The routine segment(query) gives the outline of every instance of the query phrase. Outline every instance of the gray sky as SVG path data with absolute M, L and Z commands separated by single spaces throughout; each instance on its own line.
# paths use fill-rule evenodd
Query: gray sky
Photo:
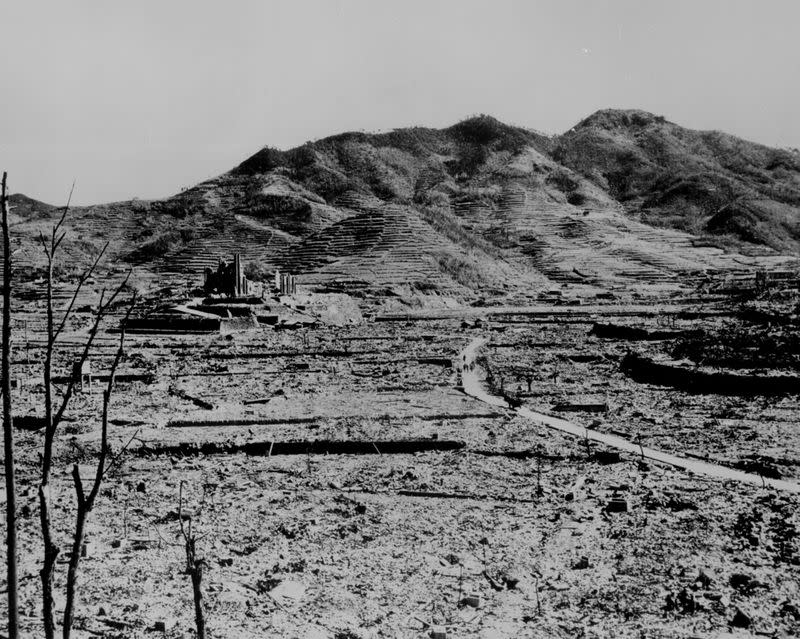
M 0 40 L 0 169 L 8 170 L 11 189 L 58 205 L 64 202 L 73 179 L 77 179 L 74 201 L 81 203 L 166 196 L 231 168 L 264 145 L 286 148 L 344 130 L 382 130 L 411 125 L 443 127 L 471 115 L 487 112 L 505 122 L 560 133 L 600 107 L 644 108 L 690 128 L 719 129 L 768 145 L 800 147 L 800 58 L 797 35 L 800 19 L 798 0 L 326 0 L 164 0 L 152 1 L 2 0 L 2 36 Z

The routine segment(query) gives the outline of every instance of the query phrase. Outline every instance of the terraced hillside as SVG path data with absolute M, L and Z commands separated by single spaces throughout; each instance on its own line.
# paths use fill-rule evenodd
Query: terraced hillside
M 692 283 L 721 272 L 743 275 L 761 269 L 793 269 L 800 246 L 800 160 L 797 153 L 766 148 L 724 134 L 689 131 L 653 115 L 636 111 L 601 111 L 560 137 L 550 137 L 481 116 L 442 130 L 411 128 L 381 134 L 345 133 L 285 151 L 264 148 L 227 173 L 161 201 L 137 201 L 78 208 L 69 215 L 68 255 L 77 265 L 108 240 L 112 257 L 151 273 L 194 274 L 239 250 L 247 264 L 265 274 L 275 268 L 292 271 L 305 283 L 345 282 L 373 285 L 408 284 L 417 288 L 453 291 L 540 289 L 567 285 L 620 290 L 636 285 L 672 286 Z M 59 210 L 16 195 L 14 226 L 18 265 L 34 268 L 43 264 L 35 240 Z

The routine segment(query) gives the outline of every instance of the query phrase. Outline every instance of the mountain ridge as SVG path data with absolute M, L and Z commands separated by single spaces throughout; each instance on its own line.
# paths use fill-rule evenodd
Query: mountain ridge
M 225 173 L 163 200 L 122 202 L 76 208 L 69 217 L 85 248 L 108 238 L 112 257 L 155 271 L 196 272 L 238 248 L 261 270 L 290 269 L 311 283 L 338 280 L 480 290 L 485 287 L 544 286 L 563 283 L 623 286 L 633 281 L 664 281 L 678 274 L 695 274 L 728 268 L 750 256 L 800 255 L 800 154 L 749 142 L 721 132 L 689 130 L 646 111 L 606 109 L 591 114 L 562 135 L 549 136 L 481 114 L 442 129 L 411 127 L 380 133 L 345 132 L 282 151 L 265 146 Z M 12 204 L 21 207 L 16 225 L 22 236 L 33 234 L 58 209 L 15 195 Z

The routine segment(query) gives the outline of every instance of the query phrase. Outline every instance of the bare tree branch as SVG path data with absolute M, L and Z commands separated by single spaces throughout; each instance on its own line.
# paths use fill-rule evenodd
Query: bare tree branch
M 106 468 L 105 475 L 108 475 L 119 462 L 127 451 L 132 443 L 137 439 L 141 429 L 137 429 L 127 442 L 119 451 L 113 458 Z
M 53 586 L 56 563 L 60 550 L 54 541 L 52 531 L 49 479 L 52 467 L 53 451 L 55 434 L 71 398 L 77 381 L 74 369 L 65 392 L 60 390 L 61 402 L 55 416 L 53 402 L 52 365 L 56 341 L 64 329 L 84 285 L 96 270 L 108 247 L 108 242 L 98 254 L 89 268 L 83 272 L 57 327 L 53 305 L 53 268 L 57 253 L 67 234 L 63 228 L 69 209 L 75 185 L 74 181 L 67 202 L 60 217 L 51 230 L 49 238 L 40 232 L 39 240 L 47 260 L 47 340 L 43 373 L 45 386 L 45 430 L 42 461 L 41 479 L 39 488 L 40 516 L 44 550 L 42 567 L 40 571 L 42 586 L 42 610 L 45 639 L 54 639 L 55 631 Z M 102 304 L 105 294 L 101 293 L 101 301 L 78 365 L 78 378 L 87 358 L 100 324 L 110 304 L 127 283 L 127 277 L 106 305 Z M 76 483 L 77 496 L 79 514 L 86 506 L 82 483 L 78 473 Z M 71 631 L 71 626 L 63 631 L 66 637 Z M 76 534 L 82 540 L 83 530 Z M 74 477 L 77 469 L 73 469 Z
M 70 207 L 72 197 L 74 192 L 75 184 L 75 179 L 72 185 L 70 191 L 67 202 L 64 208 L 61 216 L 57 223 L 53 226 L 52 235 L 54 239 L 63 224 L 65 220 Z
M 92 507 L 100 488 L 104 476 L 106 472 L 106 461 L 109 452 L 108 435 L 108 410 L 115 380 L 115 375 L 119 364 L 124 354 L 125 331 L 124 327 L 136 303 L 136 294 L 134 294 L 122 325 L 119 344 L 110 371 L 106 389 L 103 395 L 103 407 L 101 427 L 101 450 L 93 486 L 87 500 L 89 505 L 89 510 Z
M 104 301 L 105 295 L 105 291 L 101 292 L 101 298 L 95 320 L 90 330 L 89 335 L 79 358 L 75 365 L 78 375 L 73 371 L 65 393 L 60 406 L 53 419 L 53 425 L 52 429 L 55 429 L 62 419 L 68 404 L 74 392 L 75 384 L 79 381 L 80 373 L 87 359 L 102 320 L 109 309 L 118 296 L 127 285 L 130 274 L 130 271 L 123 281 L 107 301 Z
M 107 241 L 88 270 L 84 271 L 80 278 L 66 310 L 53 336 L 53 344 L 57 340 L 65 325 L 71 313 L 78 296 L 84 284 L 91 276 L 94 272 L 98 264 L 104 255 L 109 245 Z

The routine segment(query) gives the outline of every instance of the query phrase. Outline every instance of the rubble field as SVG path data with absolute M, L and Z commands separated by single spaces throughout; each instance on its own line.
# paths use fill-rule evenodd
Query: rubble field
M 798 395 L 748 396 L 695 393 L 636 381 L 620 366 L 627 354 L 696 366 L 678 358 L 680 340 L 698 339 L 695 330 L 717 332 L 741 320 L 714 312 L 666 322 L 651 314 L 619 316 L 618 306 L 561 308 L 558 315 L 509 313 L 478 317 L 453 311 L 439 319 L 414 317 L 284 330 L 269 327 L 227 334 L 129 334 L 110 410 L 111 444 L 119 460 L 107 477 L 90 520 L 75 621 L 76 637 L 195 637 L 191 585 L 186 569 L 178 517 L 191 516 L 204 566 L 203 583 L 210 637 L 282 637 L 343 639 L 385 637 L 619 637 L 797 636 L 800 631 L 800 558 L 798 494 L 695 475 L 555 431 L 465 394 L 461 387 L 462 351 L 477 337 L 487 338 L 476 362 L 488 390 L 519 404 L 655 448 L 770 477 L 800 479 Z M 98 447 L 103 384 L 96 380 L 75 395 L 59 434 L 53 486 L 54 520 L 62 553 L 55 590 L 62 593 L 75 498 L 70 475 L 73 464 L 90 477 Z M 18 428 L 22 624 L 29 637 L 41 634 L 37 477 L 41 430 Z M 15 333 L 15 417 L 34 423 L 42 404 L 40 302 L 24 300 Z M 56 374 L 65 374 L 88 328 L 89 309 L 75 314 L 57 354 Z M 91 366 L 96 378 L 108 370 L 119 337 L 112 321 L 98 339 Z M 592 330 L 600 322 L 645 330 L 632 333 Z

